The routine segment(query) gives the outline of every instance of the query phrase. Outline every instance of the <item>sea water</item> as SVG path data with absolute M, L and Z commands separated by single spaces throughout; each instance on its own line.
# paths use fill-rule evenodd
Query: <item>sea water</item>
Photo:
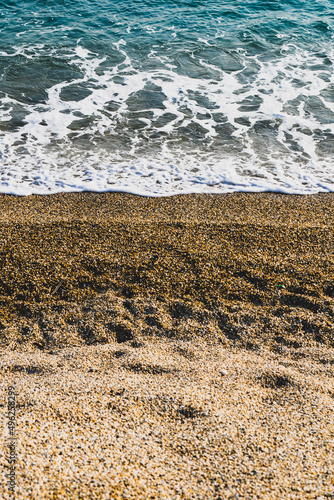
M 332 0 L 54 0 L 0 0 L 0 192 L 17 194 L 44 193 L 87 190 L 98 191 L 121 191 L 152 196 L 162 196 L 190 192 L 217 193 L 240 191 L 275 191 L 289 193 L 308 193 L 334 191 L 334 4 Z

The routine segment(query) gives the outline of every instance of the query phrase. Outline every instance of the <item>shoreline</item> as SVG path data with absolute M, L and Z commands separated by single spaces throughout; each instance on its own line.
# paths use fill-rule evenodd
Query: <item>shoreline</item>
M 248 221 L 253 210 L 252 221 L 261 216 L 274 223 L 283 222 L 285 217 L 289 217 L 292 223 L 303 224 L 309 219 L 314 222 L 315 218 L 324 217 L 327 225 L 333 222 L 333 209 L 334 193 L 298 194 L 285 194 L 274 192 L 241 192 L 221 194 L 176 194 L 172 196 L 155 197 L 117 192 L 86 192 L 78 192 L 23 196 L 8 194 L 0 194 L 0 220 L 3 222 L 11 217 L 26 220 L 27 215 L 33 221 L 74 220 L 77 216 L 94 219 L 102 215 L 107 218 L 121 217 L 129 219 L 130 214 L 134 219 L 177 220 L 181 218 L 185 220 L 206 220 L 209 215 L 212 220 L 219 221 L 227 215 L 229 220 L 241 220 L 246 216 Z M 235 208 L 241 209 L 240 217 L 236 212 Z M 212 212 L 208 215 L 210 208 Z
M 6 389 L 16 385 L 17 431 L 21 442 L 17 450 L 17 496 L 22 499 L 103 498 L 140 500 L 165 498 L 188 499 L 326 499 L 334 489 L 332 470 L 334 339 L 334 194 L 282 195 L 276 193 L 211 195 L 184 195 L 168 198 L 148 198 L 116 193 L 74 193 L 21 198 L 0 194 L 0 256 L 2 271 L 0 290 L 1 401 L 6 401 Z M 4 475 L 8 465 L 3 457 L 1 498 L 11 498 Z M 2 421 L 2 435 L 6 436 L 5 417 Z

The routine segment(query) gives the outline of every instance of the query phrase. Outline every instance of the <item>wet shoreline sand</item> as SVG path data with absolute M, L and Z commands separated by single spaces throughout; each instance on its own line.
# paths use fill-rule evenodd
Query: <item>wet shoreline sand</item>
M 23 197 L 0 196 L 1 241 L 0 332 L 2 361 L 1 365 L 3 402 L 9 385 L 15 383 L 17 394 L 18 461 L 17 498 L 208 498 L 326 498 L 333 493 L 333 371 L 334 263 L 333 250 L 334 194 L 299 196 L 272 194 L 191 195 L 162 198 L 147 198 L 121 194 L 82 193 Z M 4 480 L 0 496 L 10 498 Z M 2 470 L 6 472 L 6 459 L 2 456 Z

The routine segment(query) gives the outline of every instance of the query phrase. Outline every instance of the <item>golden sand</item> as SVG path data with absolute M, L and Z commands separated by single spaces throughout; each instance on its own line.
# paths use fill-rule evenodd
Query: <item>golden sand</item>
M 6 416 L 9 386 L 16 386 L 16 498 L 29 499 L 319 499 L 334 498 L 333 337 L 334 297 L 334 195 L 288 196 L 271 194 L 193 195 L 159 199 L 135 197 L 130 195 L 85 193 L 37 197 L 0 197 L 1 220 L 0 253 L 2 276 L 0 287 L 0 311 L 2 434 L 0 497 L 13 498 L 6 483 L 8 420 Z

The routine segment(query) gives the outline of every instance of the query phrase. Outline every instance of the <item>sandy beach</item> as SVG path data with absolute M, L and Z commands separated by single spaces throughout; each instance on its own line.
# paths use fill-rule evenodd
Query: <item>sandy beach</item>
M 334 398 L 334 233 L 334 194 L 299 196 L 272 194 L 188 195 L 165 198 L 148 198 L 122 194 L 73 193 L 45 196 L 0 196 L 0 248 L 1 270 L 0 294 L 1 402 L 1 498 L 40 499 L 222 499 L 334 499 Z M 15 496 L 9 489 L 6 476 L 10 471 L 8 459 L 8 402 L 10 387 L 15 387 Z

